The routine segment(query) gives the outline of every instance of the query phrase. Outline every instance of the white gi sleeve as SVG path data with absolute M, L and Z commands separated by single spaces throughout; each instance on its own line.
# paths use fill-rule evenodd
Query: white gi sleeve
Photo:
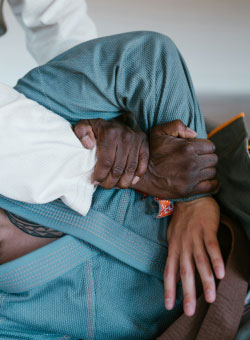
M 85 0 L 8 0 L 9 3 L 16 17 L 26 32 L 26 41 L 28 49 L 38 63 L 39 64 L 43 64 L 65 51 L 82 42 L 96 38 L 97 35 L 95 26 L 92 20 L 87 16 L 87 6 Z
M 13 199 L 31 203 L 41 204 L 61 198 L 64 203 L 84 216 L 90 208 L 92 198 L 95 188 L 90 179 L 96 160 L 96 149 L 90 150 L 85 149 L 75 135 L 69 122 L 35 102 L 27 98 L 9 86 L 0 84 L 0 194 Z

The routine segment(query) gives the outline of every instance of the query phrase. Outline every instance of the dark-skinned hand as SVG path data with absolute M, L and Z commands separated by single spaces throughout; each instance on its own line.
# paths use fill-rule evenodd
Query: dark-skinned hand
M 135 131 L 125 124 L 114 120 L 108 121 L 101 119 L 90 119 L 81 121 L 73 128 L 76 135 L 80 140 L 83 146 L 88 149 L 93 149 L 97 141 L 97 162 L 92 177 L 92 181 L 106 189 L 109 189 L 114 187 L 121 188 L 127 188 L 136 183 L 143 177 L 147 169 L 149 154 L 148 143 L 146 134 L 141 131 Z
M 204 139 L 195 139 L 196 133 L 188 128 L 178 119 L 169 123 L 156 126 L 151 131 L 149 144 L 150 156 L 147 170 L 142 180 L 136 184 L 131 186 L 132 188 L 157 197 L 168 199 L 183 198 L 198 194 L 208 193 L 216 190 L 218 186 L 218 182 L 215 178 L 216 174 L 216 165 L 218 161 L 218 156 L 214 153 L 215 147 L 211 141 Z

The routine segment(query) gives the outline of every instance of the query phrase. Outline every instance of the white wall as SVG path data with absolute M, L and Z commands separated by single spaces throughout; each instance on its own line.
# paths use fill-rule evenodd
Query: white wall
M 89 0 L 89 13 L 96 23 L 100 36 L 135 30 L 153 30 L 169 35 L 175 42 L 186 59 L 197 91 L 201 93 L 221 93 L 250 94 L 250 0 L 114 0 Z M 36 64 L 25 50 L 23 33 L 10 12 L 6 5 L 5 11 L 9 32 L 0 39 L 0 81 L 13 85 L 17 79 Z

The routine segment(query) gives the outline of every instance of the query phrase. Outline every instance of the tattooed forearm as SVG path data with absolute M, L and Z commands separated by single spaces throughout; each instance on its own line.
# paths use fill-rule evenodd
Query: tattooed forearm
M 64 235 L 64 233 L 54 230 L 50 228 L 47 228 L 35 223 L 29 221 L 21 217 L 7 211 L 5 211 L 11 223 L 17 227 L 17 228 L 31 236 L 43 238 L 59 238 Z

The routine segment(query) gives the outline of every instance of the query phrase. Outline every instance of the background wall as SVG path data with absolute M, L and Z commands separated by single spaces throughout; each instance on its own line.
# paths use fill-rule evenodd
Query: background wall
M 199 92 L 250 93 L 250 0 L 125 0 L 104 0 L 100 1 L 90 0 L 89 5 L 89 12 L 96 23 L 100 36 L 132 30 L 155 30 L 170 36 L 176 43 L 187 61 L 196 88 Z
M 95 22 L 100 36 L 135 30 L 153 30 L 169 35 L 175 42 L 187 61 L 194 83 L 196 90 L 199 94 L 202 101 L 208 103 L 205 110 L 216 111 L 218 106 L 209 107 L 219 98 L 228 98 L 227 105 L 227 111 L 250 110 L 250 0 L 110 0 L 88 0 L 89 13 Z M 8 33 L 0 39 L 0 81 L 13 85 L 19 77 L 35 66 L 35 62 L 25 49 L 24 36 L 22 30 L 5 3 L 5 15 L 8 26 Z

